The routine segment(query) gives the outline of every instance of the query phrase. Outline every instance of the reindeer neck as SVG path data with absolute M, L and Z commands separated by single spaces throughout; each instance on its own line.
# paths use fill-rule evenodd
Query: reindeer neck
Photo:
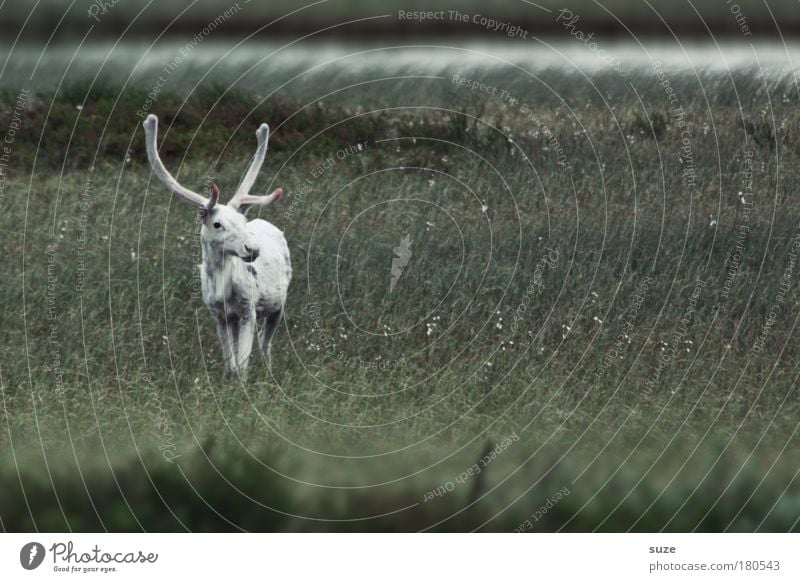
M 205 240 L 201 240 L 202 250 L 202 261 L 209 273 L 221 272 L 223 270 L 224 262 L 224 255 L 222 245 L 213 243 Z

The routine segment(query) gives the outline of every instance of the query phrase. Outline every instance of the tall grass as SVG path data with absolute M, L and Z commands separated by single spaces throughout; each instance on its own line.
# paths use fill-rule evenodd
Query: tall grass
M 629 87 L 609 74 L 547 85 L 516 80 L 507 88 L 531 110 L 437 82 L 438 107 L 353 108 L 346 98 L 306 104 L 279 95 L 265 102 L 252 93 L 205 85 L 188 99 L 168 91 L 158 98 L 164 122 L 162 155 L 186 184 L 197 188 L 211 174 L 225 192 L 232 193 L 253 150 L 253 130 L 262 119 L 273 125 L 270 153 L 259 191 L 282 185 L 289 196 L 263 215 L 286 231 L 295 271 L 285 323 L 276 338 L 272 371 L 256 362 L 247 381 L 224 380 L 213 326 L 197 293 L 198 240 L 192 212 L 149 176 L 136 110 L 145 98 L 142 90 L 76 83 L 33 99 L 13 148 L 0 217 L 6 257 L 0 291 L 4 469 L 0 517 L 9 529 L 418 529 L 515 529 L 562 486 L 572 491 L 536 528 L 578 530 L 797 529 L 798 492 L 789 452 L 796 444 L 798 349 L 793 339 L 797 308 L 798 125 L 797 94 L 785 80 L 769 84 L 747 76 L 669 77 L 683 111 L 678 116 L 655 76 L 640 73 Z M 513 431 L 522 437 L 481 479 L 427 504 L 423 495 L 474 463 L 487 439 L 497 442 Z M 411 238 L 412 259 L 390 291 L 392 259 L 403 237 Z M 7 128 L 16 90 L 4 92 L 3 126 Z M 503 87 L 502 72 L 489 71 L 483 81 Z M 717 82 L 710 102 L 701 89 Z

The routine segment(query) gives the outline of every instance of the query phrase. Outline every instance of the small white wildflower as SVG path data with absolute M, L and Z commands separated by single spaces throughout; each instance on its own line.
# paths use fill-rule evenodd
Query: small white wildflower
M 426 326 L 427 330 L 426 335 L 429 336 L 433 333 L 437 326 L 437 324 L 435 323 L 426 323 Z

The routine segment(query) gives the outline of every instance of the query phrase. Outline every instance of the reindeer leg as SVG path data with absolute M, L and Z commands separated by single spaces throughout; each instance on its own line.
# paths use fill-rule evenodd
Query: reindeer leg
M 277 310 L 270 313 L 265 317 L 259 333 L 259 345 L 263 354 L 268 367 L 270 366 L 271 339 L 275 333 L 282 318 L 282 307 Z
M 255 307 L 253 306 L 239 319 L 238 334 L 238 340 L 236 343 L 236 360 L 240 375 L 244 377 L 252 350 L 256 321 Z
M 226 375 L 233 375 L 236 371 L 236 362 L 234 348 L 234 337 L 232 325 L 229 325 L 229 321 L 223 317 L 218 317 L 216 323 L 217 327 L 217 331 L 221 346 L 224 366 Z

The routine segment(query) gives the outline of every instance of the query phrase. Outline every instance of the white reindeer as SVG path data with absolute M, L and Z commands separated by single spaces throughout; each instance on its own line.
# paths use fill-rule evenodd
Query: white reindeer
M 209 198 L 185 188 L 166 170 L 157 152 L 157 116 L 150 114 L 144 122 L 148 158 L 154 172 L 171 191 L 198 208 L 198 220 L 201 224 L 202 262 L 200 266 L 203 300 L 215 318 L 226 370 L 230 374 L 244 374 L 251 354 L 256 322 L 260 322 L 259 345 L 268 363 L 271 339 L 281 320 L 292 273 L 288 246 L 281 230 L 263 219 L 246 220 L 244 213 L 252 206 L 267 206 L 281 197 L 284 193 L 280 187 L 267 196 L 250 196 L 249 192 L 264 161 L 267 149 L 269 128 L 263 123 L 257 131 L 258 146 L 254 158 L 234 196 L 227 205 L 218 203 L 219 189 L 212 183 Z

